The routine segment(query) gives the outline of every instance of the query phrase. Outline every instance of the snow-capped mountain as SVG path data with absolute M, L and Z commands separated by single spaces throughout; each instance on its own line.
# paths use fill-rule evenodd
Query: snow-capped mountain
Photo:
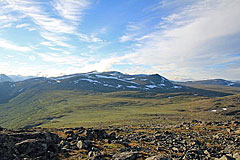
M 149 75 L 142 74 L 134 75 L 125 74 L 118 72 L 113 71 L 111 72 L 104 72 L 100 73 L 98 72 L 94 72 L 75 74 L 56 77 L 52 77 L 48 78 L 44 77 L 33 78 L 22 81 L 16 82 L 6 82 L 0 83 L 0 103 L 5 102 L 23 93 L 27 95 L 30 93 L 37 92 L 35 93 L 42 92 L 53 91 L 68 90 L 94 92 L 108 92 L 129 91 L 152 92 L 164 93 L 179 92 L 187 92 L 192 95 L 215 96 L 221 96 L 230 95 L 224 93 L 193 88 L 191 87 L 174 84 L 170 81 L 164 77 L 157 74 Z
M 71 86 L 71 88 L 86 89 L 100 91 L 116 91 L 126 90 L 149 91 L 163 91 L 167 90 L 171 91 L 174 90 L 178 90 L 182 88 L 182 86 L 176 85 L 172 83 L 167 79 L 157 74 L 151 75 L 143 75 L 145 74 L 137 75 L 131 75 L 113 71 L 111 72 L 103 72 L 101 73 L 97 72 L 93 72 L 78 74 L 69 75 L 58 77 L 54 77 L 46 79 L 50 84 L 57 84 L 58 86 L 67 87 Z

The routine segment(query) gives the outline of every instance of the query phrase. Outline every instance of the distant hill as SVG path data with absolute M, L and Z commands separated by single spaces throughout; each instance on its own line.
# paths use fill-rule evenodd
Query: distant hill
M 49 78 L 43 77 L 34 78 L 16 82 L 9 82 L 9 81 L 0 83 L 0 126 L 6 126 L 12 128 L 38 126 L 49 122 L 56 119 L 65 118 L 69 115 L 70 117 L 60 123 L 55 122 L 60 125 L 63 123 L 71 123 L 77 118 L 81 117 L 81 121 L 85 121 L 89 116 L 96 117 L 99 112 L 103 114 L 101 118 L 104 120 L 107 116 L 109 119 L 123 119 L 130 110 L 132 112 L 132 116 L 141 111 L 141 115 L 147 112 L 155 113 L 155 111 L 148 107 L 157 107 L 154 109 L 161 110 L 161 105 L 166 105 L 166 109 L 171 109 L 172 106 L 178 108 L 180 101 L 184 107 L 188 107 L 188 105 L 184 103 L 208 98 L 211 97 L 220 97 L 230 95 L 232 93 L 224 93 L 220 91 L 213 91 L 174 84 L 164 77 L 158 74 L 148 75 L 141 74 L 135 75 L 129 75 L 113 71 L 111 72 L 94 72 L 75 74 Z M 115 112 L 122 112 L 118 116 L 114 115 Z M 94 119 L 87 119 L 90 121 L 95 120 Z
M 21 81 L 33 78 L 37 78 L 34 76 L 28 76 L 14 75 L 8 75 L 8 77 L 9 77 L 15 82 Z
M 103 73 L 93 72 L 76 74 L 68 75 L 57 77 L 52 77 L 48 78 L 44 77 L 33 78 L 22 81 L 16 82 L 10 82 L 0 83 L 0 95 L 2 95 L 0 98 L 0 103 L 4 103 L 9 100 L 13 97 L 18 95 L 26 91 L 39 90 L 43 92 L 51 90 L 57 90 L 55 91 L 63 90 L 84 91 L 97 92 L 101 92 L 105 93 L 108 92 L 131 91 L 151 92 L 166 93 L 185 92 L 189 92 L 193 94 L 199 94 L 205 96 L 225 96 L 230 94 L 218 92 L 211 91 L 184 86 L 174 84 L 164 77 L 157 74 L 149 75 L 145 75 L 141 74 L 137 75 L 131 75 L 125 74 L 118 72 L 113 71 L 111 72 L 101 72 Z
M 0 83 L 3 82 L 8 82 L 6 81 L 12 82 L 13 80 L 11 78 L 4 74 L 0 74 Z
M 240 83 L 238 82 L 234 82 L 222 79 L 212 79 L 208 80 L 204 80 L 196 81 L 192 81 L 182 82 L 178 84 L 189 84 L 204 85 L 214 85 L 227 86 L 236 87 L 240 87 Z

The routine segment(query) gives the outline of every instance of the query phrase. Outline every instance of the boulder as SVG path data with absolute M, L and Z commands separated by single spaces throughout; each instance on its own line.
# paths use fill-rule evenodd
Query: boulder
M 88 159 L 91 160 L 103 160 L 104 159 L 100 151 L 98 150 L 93 150 L 89 152 L 88 155 Z
M 111 140 L 115 140 L 117 136 L 116 133 L 117 132 L 112 132 L 110 133 L 108 138 Z
M 88 149 L 92 147 L 92 145 L 91 141 L 87 140 L 81 140 L 77 142 L 77 147 L 80 149 Z
M 15 145 L 20 155 L 27 155 L 27 157 L 35 158 L 40 157 L 47 159 L 45 158 L 53 158 L 56 154 L 56 153 L 49 150 L 49 145 L 43 141 L 34 139 L 28 139 L 23 141 L 19 143 L 18 143 Z M 57 149 L 58 148 L 53 149 L 56 151 Z
M 155 156 L 151 156 L 153 157 L 146 158 L 146 160 L 168 160 L 168 158 L 166 156 L 162 155 L 157 155 Z
M 93 140 L 98 139 L 98 140 L 102 139 L 106 139 L 108 136 L 108 135 L 105 130 L 101 129 L 87 129 L 89 130 L 85 130 L 84 135 L 85 137 L 86 135 L 87 139 Z
M 138 157 L 138 153 L 136 152 L 124 152 L 117 154 L 113 155 L 113 160 L 136 160 Z

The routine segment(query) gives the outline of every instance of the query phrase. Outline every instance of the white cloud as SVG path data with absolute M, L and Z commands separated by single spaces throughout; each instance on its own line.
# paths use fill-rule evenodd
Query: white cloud
M 18 17 L 21 15 L 21 19 L 17 19 L 20 20 L 26 18 L 30 18 L 35 25 L 38 26 L 38 32 L 39 30 L 41 36 L 46 39 L 52 41 L 58 45 L 64 46 L 66 47 L 70 47 L 70 45 L 66 43 L 62 42 L 62 37 L 64 37 L 63 34 L 74 34 L 76 31 L 76 27 L 72 25 L 70 25 L 64 22 L 64 20 L 53 17 L 51 12 L 47 12 L 41 5 L 41 3 L 37 1 L 33 1 L 29 0 L 30 1 L 24 0 L 19 1 L 17 0 L 6 0 L 4 4 L 5 4 L 3 8 L 8 10 L 8 12 L 4 14 L 7 15 L 13 15 L 17 13 Z M 29 24 L 22 24 L 15 26 L 18 28 L 25 27 Z M 41 2 L 48 6 L 50 2 Z M 56 37 L 61 37 L 61 39 L 56 40 Z M 30 28 L 30 31 L 34 30 L 34 28 Z M 6 18 L 6 15 L 1 18 Z
M 89 42 L 101 42 L 104 41 L 99 38 L 93 35 L 89 36 L 85 34 L 79 33 L 76 34 L 80 41 Z
M 49 47 L 50 45 L 51 47 L 54 46 L 51 42 L 48 41 L 44 41 L 39 44 L 44 45 Z
M 43 60 L 43 61 L 56 63 L 59 64 L 64 64 L 75 65 L 82 66 L 87 63 L 86 59 L 80 57 L 68 55 L 64 54 L 65 55 L 53 53 L 42 54 L 44 53 L 37 53 L 38 57 L 39 55 Z
M 24 23 L 22 24 L 16 25 L 16 28 L 22 28 L 30 26 L 30 24 Z
M 13 24 L 9 23 L 7 24 L 6 24 L 0 27 L 1 29 L 6 28 L 8 28 L 12 26 L 12 25 Z
M 74 22 L 79 22 L 84 13 L 83 12 L 90 4 L 91 3 L 87 0 L 54 0 L 53 3 L 54 8 L 55 8 L 59 15 L 66 19 L 71 21 Z
M 159 72 L 164 72 L 164 74 L 171 76 L 182 74 L 184 76 L 192 77 L 196 76 L 200 77 L 206 76 L 206 72 L 210 76 L 215 74 L 212 72 L 207 72 L 205 68 L 212 65 L 217 65 L 223 63 L 228 63 L 233 61 L 232 56 L 234 50 L 240 49 L 240 47 L 235 48 L 230 44 L 226 42 L 233 40 L 228 37 L 240 33 L 240 21 L 238 21 L 240 13 L 240 1 L 238 0 L 231 1 L 225 0 L 204 0 L 200 1 L 197 1 L 192 5 L 186 7 L 179 13 L 175 13 L 164 18 L 164 25 L 168 25 L 165 29 L 159 28 L 159 30 L 135 39 L 141 47 L 136 48 L 134 54 L 136 56 L 129 61 L 138 65 L 146 65 L 151 66 L 152 71 Z M 130 39 L 129 37 L 125 37 L 121 40 L 126 40 Z M 236 44 L 236 41 L 240 42 L 239 38 L 235 39 Z M 198 74 L 202 72 L 205 74 Z
M 28 52 L 32 50 L 30 47 L 20 46 L 17 45 L 11 42 L 7 41 L 3 39 L 0 39 L 0 48 L 4 48 L 5 49 L 17 51 L 24 52 Z
M 120 42 L 125 43 L 123 42 L 134 41 L 136 38 L 137 34 L 133 33 L 129 34 L 131 33 L 126 33 L 126 34 L 120 37 Z
M 41 32 L 40 35 L 45 39 L 52 42 L 53 43 L 59 46 L 67 47 L 72 48 L 73 46 L 69 44 L 64 42 L 65 41 L 69 40 L 64 36 L 60 35 L 59 35 L 49 32 Z M 48 43 L 44 43 L 45 45 Z M 49 42 L 48 45 L 50 44 Z

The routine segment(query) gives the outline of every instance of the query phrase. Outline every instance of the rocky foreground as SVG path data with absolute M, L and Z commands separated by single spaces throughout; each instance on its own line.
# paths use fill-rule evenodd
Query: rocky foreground
M 149 125 L 135 126 L 109 127 L 104 129 L 82 128 L 47 129 L 41 128 L 14 131 L 0 128 L 0 160 L 32 160 L 77 159 L 102 160 L 106 159 L 121 160 L 140 160 L 144 159 L 149 160 L 186 159 L 203 159 L 240 160 L 240 121 L 216 122 L 203 122 L 195 120 L 191 122 L 186 122 L 180 125 L 172 126 L 164 126 L 148 124 Z

